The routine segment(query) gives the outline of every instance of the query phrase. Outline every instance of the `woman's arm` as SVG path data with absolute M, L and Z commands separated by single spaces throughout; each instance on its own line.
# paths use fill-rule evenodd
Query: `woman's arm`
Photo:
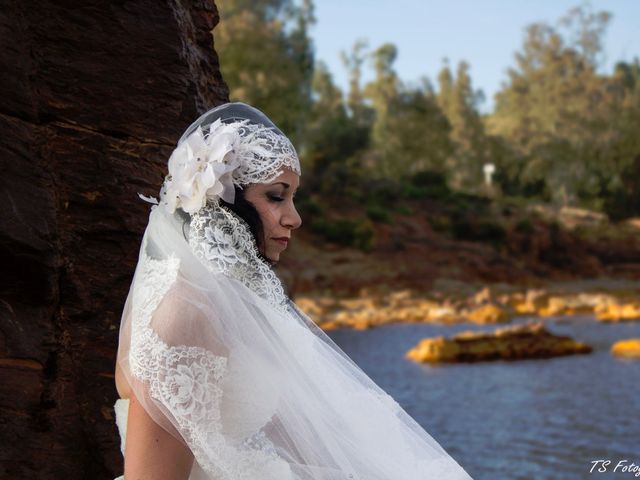
M 130 399 L 126 439 L 124 476 L 126 480 L 184 480 L 188 479 L 193 462 L 193 455 L 190 450 L 151 418 L 132 392 Z

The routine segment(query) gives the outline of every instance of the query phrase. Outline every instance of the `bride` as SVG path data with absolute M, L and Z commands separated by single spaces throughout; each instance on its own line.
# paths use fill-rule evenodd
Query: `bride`
M 228 103 L 206 112 L 187 129 L 168 161 L 168 173 L 157 199 L 143 197 L 153 205 L 141 246 L 139 260 L 122 316 L 115 382 L 120 396 L 115 406 L 127 479 L 312 480 L 369 480 L 470 479 L 469 475 L 390 397 L 338 348 L 287 296 L 272 268 L 302 221 L 293 204 L 301 168 L 294 147 L 263 113 L 243 103 Z

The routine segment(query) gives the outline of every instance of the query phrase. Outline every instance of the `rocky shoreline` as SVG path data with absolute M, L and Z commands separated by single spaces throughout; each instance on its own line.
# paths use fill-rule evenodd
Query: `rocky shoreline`
M 361 290 L 358 296 L 342 298 L 330 294 L 307 295 L 296 298 L 296 302 L 322 329 L 351 328 L 361 330 L 393 323 L 418 323 L 455 324 L 468 322 L 478 324 L 498 324 L 510 322 L 512 318 L 522 316 L 545 317 L 582 314 L 593 315 L 602 322 L 640 321 L 640 282 L 602 280 L 569 282 L 528 289 L 501 284 L 485 286 L 473 291 L 466 285 L 452 281 L 442 284 L 443 288 L 422 292 L 409 289 L 394 291 Z

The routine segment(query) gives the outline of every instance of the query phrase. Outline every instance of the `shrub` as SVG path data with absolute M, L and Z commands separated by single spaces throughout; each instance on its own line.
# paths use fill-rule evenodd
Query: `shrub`
M 401 192 L 404 197 L 411 199 L 421 199 L 425 198 L 440 199 L 446 199 L 452 194 L 447 184 L 445 175 L 441 173 L 432 171 L 422 171 L 402 180 L 402 188 Z
M 297 202 L 298 209 L 306 215 L 321 215 L 323 212 L 323 208 L 318 202 L 311 198 L 306 198 L 302 200 Z
M 520 233 L 528 235 L 533 234 L 535 230 L 532 221 L 529 219 L 520 219 L 516 224 L 514 230 L 518 233 Z
M 427 218 L 433 230 L 438 232 L 445 233 L 449 233 L 452 227 L 452 223 L 450 218 L 444 215 L 434 215 Z
M 390 179 L 379 179 L 366 182 L 363 186 L 363 197 L 365 197 L 368 204 L 385 205 L 398 196 L 399 192 L 397 183 Z
M 364 251 L 369 251 L 373 248 L 374 230 L 369 220 L 354 220 L 343 218 L 334 221 L 330 221 L 323 219 L 314 220 L 311 224 L 311 229 L 328 241 L 347 246 L 358 248 Z
M 408 206 L 403 204 L 400 204 L 396 206 L 396 210 L 398 214 L 410 216 L 409 215 L 414 215 L 414 212 L 412 208 Z
M 391 214 L 386 208 L 379 205 L 371 205 L 366 208 L 366 213 L 370 220 L 374 222 L 383 223 L 391 223 Z
M 457 192 L 450 195 L 447 201 L 447 206 L 454 216 L 461 216 L 470 214 L 479 215 L 488 214 L 491 200 L 485 197 Z
M 473 220 L 468 217 L 455 217 L 452 226 L 452 231 L 453 235 L 456 239 L 465 240 L 486 242 L 498 246 L 505 243 L 506 237 L 506 230 L 502 225 L 494 221 L 488 220 Z
M 448 189 L 447 185 L 446 176 L 442 173 L 428 170 L 424 170 L 416 173 L 410 177 L 410 183 L 416 186 L 440 186 L 444 187 Z
M 402 194 L 405 198 L 412 199 L 424 199 L 424 198 L 445 200 L 450 198 L 451 193 L 447 186 L 438 185 L 422 186 L 418 186 L 411 184 L 406 184 L 402 186 Z

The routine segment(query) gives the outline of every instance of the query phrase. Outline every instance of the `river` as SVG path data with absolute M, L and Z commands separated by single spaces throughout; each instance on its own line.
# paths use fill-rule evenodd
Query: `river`
M 420 365 L 403 358 L 404 353 L 424 337 L 440 335 L 450 336 L 461 330 L 493 330 L 494 326 L 409 324 L 388 325 L 364 331 L 342 329 L 326 332 L 377 384 L 391 395 L 477 480 L 545 479 L 556 480 L 591 478 L 598 479 L 640 478 L 629 472 L 613 471 L 619 461 L 628 460 L 625 465 L 640 464 L 640 362 L 614 358 L 609 352 L 611 344 L 620 339 L 640 337 L 640 322 L 609 324 L 598 322 L 591 316 L 576 316 L 545 319 L 549 331 L 583 341 L 595 348 L 592 354 L 538 360 L 504 361 L 441 365 Z M 609 460 L 606 473 L 598 471 L 599 464 L 589 473 L 595 460 Z M 529 320 L 521 317 L 514 324 Z

